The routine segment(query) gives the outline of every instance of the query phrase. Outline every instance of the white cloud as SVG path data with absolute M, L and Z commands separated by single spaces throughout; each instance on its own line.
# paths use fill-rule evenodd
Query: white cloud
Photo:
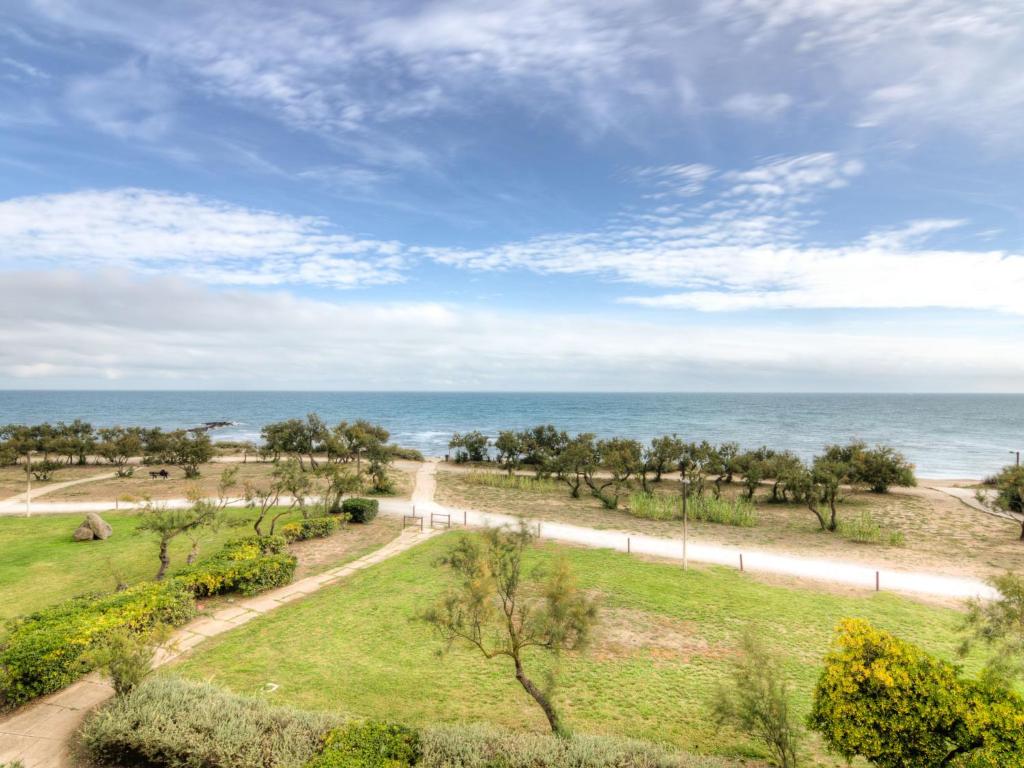
M 785 93 L 777 93 L 763 94 L 743 92 L 731 96 L 722 103 L 722 108 L 727 112 L 735 116 L 748 119 L 770 121 L 776 119 L 792 105 L 793 101 L 792 97 Z
M 715 169 L 708 165 L 699 163 L 675 164 L 637 169 L 633 175 L 638 182 L 655 186 L 658 190 L 646 196 L 655 199 L 674 195 L 683 196 L 690 196 L 698 194 L 703 190 L 707 182 L 715 174 Z
M 798 328 L 764 323 L 718 327 L 708 323 L 644 322 L 604 310 L 595 314 L 525 313 L 425 303 L 332 303 L 278 293 L 215 292 L 181 279 L 135 280 L 116 272 L 88 277 L 73 273 L 10 273 L 4 276 L 8 300 L 0 306 L 0 386 L 102 386 L 113 380 L 118 387 L 220 388 L 524 390 L 549 389 L 676 390 L 680 389 L 869 390 L 901 389 L 1010 390 L 1018 387 L 1024 364 L 1018 353 L 1020 329 L 997 326 L 968 327 L 961 323 L 901 323 L 893 327 Z
M 0 239 L 4 244 L 0 262 L 9 268 L 28 264 L 96 268 L 116 268 L 183 275 L 213 283 L 266 285 L 301 283 L 344 287 L 400 281 L 404 263 L 401 247 L 395 242 L 363 239 L 334 231 L 325 220 L 250 209 L 196 196 L 140 189 L 117 189 L 16 198 L 0 202 Z
M 656 308 L 696 309 L 704 311 L 827 308 L 944 308 L 989 310 L 1024 315 L 1024 254 L 997 251 L 946 250 L 923 247 L 929 237 L 967 223 L 961 220 L 919 220 L 898 228 L 877 231 L 856 242 L 830 246 L 815 244 L 807 234 L 815 219 L 805 211 L 825 192 L 844 187 L 864 169 L 857 160 L 845 160 L 832 152 L 771 159 L 751 169 L 717 173 L 718 196 L 689 207 L 683 204 L 668 205 L 594 232 L 556 234 L 479 249 L 431 249 L 429 255 L 445 264 L 476 270 L 526 269 L 543 274 L 587 275 L 676 291 L 664 295 L 623 297 L 621 302 Z

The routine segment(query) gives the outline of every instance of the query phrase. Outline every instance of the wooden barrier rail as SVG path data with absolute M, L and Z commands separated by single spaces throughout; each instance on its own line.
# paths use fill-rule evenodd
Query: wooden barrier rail
M 421 531 L 423 530 L 424 518 L 413 515 L 403 515 L 402 526 L 403 530 L 409 525 L 418 525 Z
M 451 514 L 431 512 L 430 523 L 431 528 L 435 528 L 435 521 L 443 524 L 445 528 L 451 528 Z

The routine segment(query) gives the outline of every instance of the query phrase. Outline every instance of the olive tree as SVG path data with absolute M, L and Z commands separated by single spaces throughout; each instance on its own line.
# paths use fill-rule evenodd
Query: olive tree
M 463 535 L 441 560 L 455 575 L 457 583 L 437 605 L 423 614 L 423 619 L 433 625 L 449 646 L 457 640 L 476 648 L 488 659 L 503 657 L 511 661 L 515 678 L 543 711 L 553 733 L 561 735 L 567 733 L 552 700 L 557 677 L 551 672 L 545 686 L 539 685 L 526 670 L 526 653 L 534 649 L 548 652 L 556 658 L 565 651 L 581 648 L 586 642 L 597 615 L 595 602 L 579 589 L 566 560 L 560 559 L 547 571 L 537 568 L 527 575 L 524 557 L 533 537 L 524 524 L 518 529 L 488 529 L 476 535 Z
M 478 431 L 472 431 L 464 434 L 454 433 L 449 442 L 449 448 L 455 450 L 455 459 L 456 463 L 475 462 L 482 462 L 486 460 L 487 456 L 488 438 Z
M 595 436 L 591 433 L 581 433 L 572 438 L 556 455 L 546 460 L 546 471 L 568 486 L 572 498 L 580 498 L 580 489 L 585 477 L 594 472 L 600 464 L 600 460 L 595 443 Z
M 174 539 L 183 535 L 191 539 L 193 545 L 188 557 L 188 563 L 194 562 L 199 552 L 199 532 L 204 529 L 215 527 L 222 521 L 224 511 L 230 500 L 228 493 L 235 486 L 237 469 L 231 468 L 223 471 L 218 487 L 218 498 L 214 500 L 200 498 L 197 491 L 190 492 L 190 506 L 182 509 L 170 508 L 165 504 L 148 501 L 143 509 L 137 530 L 153 534 L 157 538 L 160 566 L 154 578 L 158 581 L 163 579 L 170 564 L 170 546 Z
M 964 626 L 967 635 L 960 649 L 961 655 L 966 655 L 975 643 L 981 643 L 991 651 L 988 663 L 989 671 L 1001 677 L 1010 678 L 1024 675 L 1024 578 L 1013 571 L 991 577 L 986 582 L 997 591 L 998 596 L 992 600 L 976 598 L 968 600 Z
M 976 495 L 977 500 L 994 512 L 1014 520 L 1020 525 L 1020 532 L 1019 539 L 1024 542 L 1024 466 L 1010 465 L 1003 468 L 990 482 L 994 485 L 995 495 L 991 496 L 983 490 L 979 490 Z
M 497 454 L 497 461 L 506 471 L 509 477 L 519 468 L 526 449 L 525 441 L 522 433 L 511 430 L 504 430 L 499 432 L 494 444 Z
M 596 452 L 600 463 L 596 466 L 591 463 L 583 477 L 593 496 L 602 502 L 606 509 L 616 509 L 621 495 L 629 486 L 629 479 L 638 473 L 642 465 L 643 448 L 638 441 L 624 438 L 613 438 L 597 441 Z

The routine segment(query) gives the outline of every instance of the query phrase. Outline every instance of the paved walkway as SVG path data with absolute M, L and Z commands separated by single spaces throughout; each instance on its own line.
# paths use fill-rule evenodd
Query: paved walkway
M 56 693 L 18 710 L 0 722 L 0 764 L 20 759 L 26 768 L 70 768 L 73 764 L 67 744 L 90 710 L 113 696 L 112 686 L 97 674 L 93 674 Z M 299 599 L 337 582 L 354 573 L 401 553 L 441 531 L 408 528 L 398 537 L 380 549 L 357 560 L 251 598 L 246 598 L 209 616 L 199 617 L 177 631 L 166 651 L 159 651 L 154 658 L 154 667 L 166 664 L 207 639 L 231 630 L 290 601 Z

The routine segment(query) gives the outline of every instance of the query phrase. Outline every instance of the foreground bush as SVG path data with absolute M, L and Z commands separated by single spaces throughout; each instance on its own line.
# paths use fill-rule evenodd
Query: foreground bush
M 352 523 L 367 523 L 373 520 L 377 516 L 379 508 L 379 503 L 376 499 L 354 498 L 344 500 L 341 510 Z
M 309 762 L 305 768 L 403 768 L 419 764 L 421 752 L 419 732 L 403 726 L 381 722 L 349 723 L 332 731 L 324 738 L 323 751 Z
M 322 517 L 310 518 L 287 524 L 280 529 L 283 537 L 289 541 L 296 541 L 327 537 L 338 530 L 342 521 L 335 517 Z
M 197 597 L 214 595 L 237 591 L 244 595 L 251 595 L 289 583 L 292 579 L 297 563 L 296 557 L 282 551 L 286 541 L 283 536 L 242 538 L 228 543 L 216 555 L 201 563 L 185 568 L 174 577 L 174 581 L 184 585 Z
M 142 583 L 123 591 L 105 595 L 88 595 L 68 600 L 12 622 L 0 651 L 0 705 L 7 707 L 18 705 L 35 697 L 61 689 L 96 666 L 89 656 L 110 634 L 119 632 L 142 633 L 160 624 L 175 626 L 185 623 L 195 614 L 193 595 L 182 583 Z
M 120 697 L 90 717 L 81 730 L 83 743 L 90 755 L 100 764 L 145 765 L 173 768 L 297 768 L 318 753 L 324 733 L 339 723 L 338 718 L 270 705 L 262 700 L 238 696 L 210 685 L 169 678 L 155 678 L 143 682 L 128 696 Z
M 841 623 L 838 636 L 816 687 L 809 723 L 821 733 L 828 747 L 849 760 L 859 755 L 880 768 L 931 768 L 935 766 L 955 766 L 959 768 L 1019 768 L 1024 765 L 1024 700 L 1011 691 L 990 681 L 965 680 L 955 666 L 933 657 L 917 647 L 871 626 L 867 621 L 847 619 Z
M 422 758 L 418 765 L 424 768 L 718 768 L 730 764 L 717 759 L 673 753 L 653 744 L 626 739 L 579 735 L 564 737 L 501 730 L 485 726 L 446 726 L 424 729 L 421 733 Z

